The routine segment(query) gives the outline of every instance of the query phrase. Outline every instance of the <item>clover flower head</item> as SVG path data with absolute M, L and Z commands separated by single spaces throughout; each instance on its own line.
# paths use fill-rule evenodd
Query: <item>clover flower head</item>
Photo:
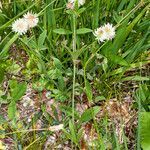
M 19 19 L 15 21 L 14 21 L 12 25 L 12 31 L 13 31 L 21 35 L 25 34 L 27 32 L 28 28 L 28 23 L 23 19 Z
M 104 25 L 103 28 L 106 38 L 106 39 L 111 40 L 115 37 L 115 27 L 113 27 L 113 25 L 108 23 Z
M 38 20 L 38 15 L 34 13 L 30 12 L 27 12 L 24 16 L 25 21 L 28 23 L 28 27 L 31 28 L 35 27 L 36 26 L 37 26 L 39 19 Z
M 96 29 L 93 34 L 94 34 L 94 35 L 99 42 L 103 42 L 106 38 L 104 32 L 103 27 L 100 27 Z
M 115 36 L 115 27 L 113 27 L 113 25 L 108 23 L 96 29 L 93 34 L 94 34 L 94 35 L 99 42 L 104 42 L 106 40 L 112 40 Z

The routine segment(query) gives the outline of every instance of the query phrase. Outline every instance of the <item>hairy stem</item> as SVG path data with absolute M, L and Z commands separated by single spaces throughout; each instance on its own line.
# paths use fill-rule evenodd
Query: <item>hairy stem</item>
M 74 124 L 74 115 L 75 109 L 74 111 L 75 107 L 75 86 L 76 72 L 76 60 L 73 60 L 73 83 L 72 98 L 72 120 Z M 73 18 L 73 52 L 77 51 L 76 50 L 76 17 L 74 13 Z

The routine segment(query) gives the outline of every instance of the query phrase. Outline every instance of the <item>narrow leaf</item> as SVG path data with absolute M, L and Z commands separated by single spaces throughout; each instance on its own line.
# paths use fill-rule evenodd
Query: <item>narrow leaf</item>
M 88 28 L 79 28 L 81 29 L 77 29 L 76 33 L 77 31 L 77 34 L 84 34 L 92 32 L 92 30 Z
M 54 29 L 53 32 L 59 34 L 72 34 L 72 32 L 71 31 L 66 29 L 61 28 L 59 29 Z
M 0 69 L 0 82 L 1 84 L 4 78 L 4 70 L 1 66 Z
M 11 102 L 8 107 L 8 115 L 9 119 L 13 120 L 15 118 L 16 110 L 16 105 L 15 101 L 11 101 Z
M 90 83 L 89 84 L 88 80 L 85 80 L 85 91 L 88 98 L 89 102 L 92 102 L 92 96 L 93 98 L 92 89 Z
M 17 40 L 19 35 L 17 34 L 15 34 L 10 40 L 9 42 L 8 40 L 8 42 L 5 46 L 0 53 L 0 59 L 1 59 L 5 56 L 9 49 L 12 44 Z
M 42 48 L 43 45 L 46 38 L 47 32 L 45 29 L 40 35 L 38 39 L 38 47 L 41 48 Z

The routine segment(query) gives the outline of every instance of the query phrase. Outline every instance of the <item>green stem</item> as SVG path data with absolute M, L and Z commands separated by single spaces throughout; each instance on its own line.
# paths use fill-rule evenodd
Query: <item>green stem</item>
M 72 97 L 72 120 L 74 123 L 74 119 L 75 109 L 74 111 L 75 107 L 75 81 L 76 75 L 75 77 L 76 71 L 76 66 L 74 61 L 73 64 L 73 84 Z
M 75 109 L 74 111 L 75 107 L 75 86 L 76 72 L 76 60 L 73 60 L 73 83 L 72 98 L 72 118 L 73 124 L 75 119 L 74 120 L 74 115 Z M 74 13 L 73 18 L 73 52 L 77 51 L 76 50 L 76 17 Z
M 140 117 L 141 109 L 141 103 L 140 98 L 141 97 L 137 96 L 138 97 L 137 101 L 138 99 L 138 123 L 137 136 L 137 150 L 141 150 L 140 142 L 141 140 L 140 135 L 140 131 L 141 123 L 140 125 L 141 119 L 141 115 Z
M 140 94 L 137 94 L 138 108 L 138 120 L 137 135 L 137 150 L 141 150 L 141 112 L 142 108 L 141 101 L 141 96 L 142 98 L 141 92 L 138 93 Z M 142 76 L 142 65 L 140 65 L 140 76 Z M 144 83 L 141 83 L 139 87 L 139 88 L 140 92 L 142 89 L 141 88 L 141 85 Z

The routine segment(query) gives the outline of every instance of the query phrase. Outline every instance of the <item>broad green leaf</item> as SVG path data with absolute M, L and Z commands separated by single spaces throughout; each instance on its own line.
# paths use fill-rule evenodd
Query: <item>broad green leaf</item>
M 92 99 L 93 95 L 91 86 L 87 79 L 85 81 L 85 91 L 88 98 L 89 102 L 92 102 Z
M 94 118 L 99 111 L 100 111 L 100 107 L 99 106 L 95 106 L 95 107 L 90 108 L 86 110 L 85 111 L 81 116 L 81 117 L 80 121 L 83 122 L 87 122 L 91 120 L 92 118 L 93 120 L 93 116 Z
M 54 7 L 54 4 L 50 5 L 52 6 L 49 6 L 47 10 L 45 11 L 48 18 L 43 20 L 45 21 L 45 24 L 47 24 L 47 28 L 48 32 L 50 33 L 51 36 L 51 32 L 49 32 L 50 31 L 56 28 L 56 16 L 55 18 L 56 13 L 53 11 Z M 52 3 L 52 0 L 50 1 L 45 1 L 46 3 L 44 4 L 48 5 L 51 1 Z M 51 19 L 48 19 L 49 18 Z
M 64 69 L 63 68 L 63 66 L 59 59 L 55 58 L 53 58 L 55 67 L 60 70 Z
M 58 82 L 59 86 L 58 88 L 62 91 L 66 90 L 65 89 L 65 83 L 64 79 L 62 75 L 61 74 L 58 78 Z
M 8 115 L 9 119 L 13 120 L 15 118 L 16 114 L 16 103 L 13 99 L 10 104 L 8 106 Z
M 27 85 L 26 83 L 21 83 L 17 84 L 17 86 L 13 89 L 12 94 L 13 95 L 11 95 L 14 101 L 20 100 L 20 98 L 24 95 L 26 91 Z
M 76 30 L 77 34 L 84 34 L 92 32 L 92 30 L 88 28 L 81 28 Z
M 109 51 L 112 50 L 110 51 L 114 52 L 114 54 L 116 54 L 121 46 L 123 45 L 127 37 L 127 31 L 126 33 L 127 28 L 126 25 L 125 27 L 121 27 L 120 30 L 119 28 L 116 34 L 116 36 L 112 45 L 113 46 L 111 46 Z
M 82 8 L 78 10 L 78 15 L 82 13 L 87 9 L 83 7 Z
M 144 150 L 150 150 L 150 112 L 142 112 L 141 115 L 140 121 L 141 127 L 140 125 L 141 137 L 141 145 L 143 149 Z
M 109 60 L 110 59 L 112 62 L 112 63 L 121 65 L 122 66 L 129 66 L 128 62 L 121 57 L 122 56 L 117 55 L 110 53 L 112 54 L 110 54 L 107 56 Z
M 104 101 L 106 98 L 103 96 L 98 96 L 95 98 L 95 102 Z
M 42 48 L 47 35 L 47 31 L 45 29 L 40 35 L 38 39 L 38 47 L 41 49 Z
M 53 32 L 59 34 L 72 34 L 72 32 L 71 31 L 66 29 L 61 28 L 59 29 L 54 29 Z
M 93 11 L 92 24 L 92 29 L 94 29 L 98 27 L 99 23 L 99 18 L 101 14 L 100 11 L 101 11 L 100 8 L 101 0 L 97 0 L 96 2 L 95 0 L 95 6 L 93 7 Z

